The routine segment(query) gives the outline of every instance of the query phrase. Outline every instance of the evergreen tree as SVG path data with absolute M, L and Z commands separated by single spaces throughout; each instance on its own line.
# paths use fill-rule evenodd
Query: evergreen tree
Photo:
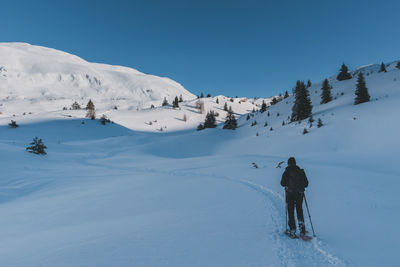
M 223 107 L 224 111 L 228 111 L 228 107 L 227 102 L 225 102 L 224 107 L 224 109 Z
M 267 116 L 269 117 L 270 116 L 270 112 L 268 110 Z
M 208 93 L 206 97 L 209 98 L 211 97 L 211 94 Z
M 318 129 L 319 128 L 323 126 L 322 120 L 319 118 L 317 124 Z
M 278 99 L 277 101 L 276 97 L 273 97 L 272 101 L 271 102 L 272 105 L 274 105 L 278 103 Z
M 266 121 L 264 125 L 264 127 L 267 127 L 268 126 L 268 122 Z
M 307 88 L 310 88 L 312 84 L 310 80 L 308 80 L 307 83 Z
M 80 104 L 75 101 L 71 106 L 72 109 L 75 110 L 80 110 L 81 108 L 81 106 L 79 105 Z
M 288 98 L 289 96 L 289 94 L 287 90 L 286 90 L 284 95 L 284 99 Z
M 400 69 L 400 60 L 398 63 L 397 61 L 396 68 Z
M 368 92 L 363 74 L 360 72 L 358 76 L 358 77 L 355 94 L 356 94 L 354 105 L 355 103 L 355 105 L 370 101 L 370 96 Z
M 100 122 L 102 125 L 106 125 L 106 124 L 111 122 L 110 119 L 108 119 L 106 115 L 103 114 L 101 118 L 100 117 Z
M 204 129 L 204 125 L 201 123 L 200 123 L 197 128 L 197 131 L 203 130 Z
M 200 97 L 200 98 L 204 98 L 204 95 L 202 91 Z
M 167 106 L 168 104 L 168 102 L 165 96 L 162 103 L 162 106 Z
M 386 68 L 384 63 L 382 61 L 379 72 L 387 72 Z
M 86 117 L 90 118 L 90 119 L 94 120 L 96 116 L 95 107 L 95 106 L 91 100 L 89 100 L 86 107 L 87 112 Z
M 176 96 L 173 102 L 173 108 L 179 108 L 179 100 L 177 96 Z
M 12 120 L 11 121 L 8 125 L 12 128 L 17 128 L 20 126 L 15 122 L 17 121 Z
M 183 98 L 182 95 L 180 95 L 179 100 L 179 102 L 183 102 Z
M 35 137 L 34 139 L 33 137 L 33 142 L 30 143 L 30 146 L 27 147 L 26 150 L 31 153 L 45 155 L 47 154 L 45 150 L 47 148 L 44 144 L 42 140 L 37 137 Z
M 309 117 L 312 113 L 312 106 L 311 101 L 309 97 L 309 93 L 303 81 L 297 81 L 296 87 L 294 92 L 295 94 L 295 100 L 294 104 L 292 108 L 292 115 L 291 120 L 294 121 L 300 121 L 305 119 Z
M 273 131 L 273 128 L 271 126 L 270 131 Z
M 303 134 L 303 135 L 308 133 L 308 130 L 305 128 L 304 127 Z
M 312 114 L 309 118 L 308 122 L 310 126 L 311 129 L 313 123 L 315 120 L 314 121 Z
M 217 97 L 216 102 L 216 104 L 219 104 L 219 99 Z
M 267 107 L 267 106 L 264 100 L 263 101 L 261 107 L 260 112 L 263 113 L 266 111 Z
M 323 84 L 321 90 L 322 90 L 321 97 L 321 104 L 325 104 L 331 101 L 332 99 L 331 90 L 332 88 L 329 83 L 328 79 L 325 79 L 323 82 Z
M 249 120 L 250 119 L 250 115 L 248 114 L 246 118 L 246 120 Z
M 344 64 L 342 64 L 340 72 L 337 76 L 337 80 L 339 81 L 351 79 L 352 77 L 350 73 L 348 71 L 348 67 Z
M 204 128 L 216 128 L 216 118 L 214 112 L 215 111 L 211 111 L 207 113 L 206 118 L 204 124 Z
M 253 106 L 252 113 L 255 113 L 255 108 Z
M 227 129 L 234 130 L 237 128 L 237 121 L 233 112 L 231 108 L 230 109 L 227 115 L 226 120 L 224 123 L 223 129 Z
M 282 126 L 285 126 L 285 121 L 283 121 L 282 124 Z

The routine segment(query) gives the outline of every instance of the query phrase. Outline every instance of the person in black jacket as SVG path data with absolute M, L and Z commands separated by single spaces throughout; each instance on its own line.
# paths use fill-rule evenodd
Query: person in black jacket
M 308 180 L 304 171 L 296 165 L 296 161 L 294 157 L 290 157 L 288 160 L 288 165 L 284 172 L 282 176 L 281 183 L 282 186 L 285 187 L 287 208 L 289 219 L 288 225 L 289 225 L 291 235 L 295 235 L 296 229 L 294 214 L 294 208 L 296 208 L 297 217 L 299 225 L 300 233 L 304 235 L 306 233 L 302 206 L 304 190 L 308 185 Z

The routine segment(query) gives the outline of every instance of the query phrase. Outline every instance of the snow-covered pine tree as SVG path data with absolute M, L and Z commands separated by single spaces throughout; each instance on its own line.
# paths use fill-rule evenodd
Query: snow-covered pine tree
M 162 106 L 167 106 L 168 104 L 168 102 L 165 96 L 162 103 Z
M 228 107 L 227 102 L 225 102 L 224 107 L 224 109 L 223 107 L 224 111 L 228 111 Z
M 348 71 L 348 67 L 343 63 L 341 67 L 340 73 L 337 75 L 337 79 L 338 81 L 347 80 L 352 78 L 351 74 Z
M 309 93 L 303 81 L 297 81 L 295 91 L 294 89 L 295 96 L 295 100 L 294 104 L 292 108 L 292 114 L 291 121 L 300 121 L 305 119 L 309 117 L 312 113 L 312 106 L 311 101 L 309 97 Z
M 331 101 L 332 99 L 331 90 L 332 88 L 330 84 L 329 83 L 328 79 L 325 79 L 323 82 L 323 84 L 321 90 L 322 90 L 321 97 L 321 104 L 325 104 Z
M 356 95 L 354 104 L 356 105 L 359 104 L 370 101 L 370 96 L 367 89 L 365 80 L 362 72 L 360 72 L 358 76 L 355 94 Z
M 175 108 L 179 108 L 179 100 L 177 96 L 176 96 L 173 102 L 173 106 L 171 107 Z
M 289 96 L 289 94 L 287 90 L 286 90 L 284 95 L 284 99 L 288 98 Z
M 87 112 L 86 117 L 91 118 L 89 119 L 94 120 L 96 116 L 95 107 L 94 103 L 90 99 L 87 104 L 86 108 Z
M 382 62 L 380 66 L 380 68 L 379 72 L 387 72 L 386 68 L 384 63 Z
M 237 121 L 233 112 L 231 108 L 230 109 L 227 115 L 226 119 L 224 123 L 223 129 L 227 129 L 234 130 L 237 128 Z
M 322 120 L 319 118 L 317 124 L 318 129 L 319 128 L 323 126 Z
M 264 100 L 263 101 L 261 107 L 260 112 L 263 113 L 266 111 L 267 107 L 267 106 Z
M 34 139 L 33 137 L 33 142 L 30 143 L 30 146 L 27 147 L 26 150 L 31 153 L 45 155 L 47 154 L 45 150 L 47 148 L 44 144 L 42 140 L 37 137 L 35 137 Z
M 206 118 L 204 124 L 204 128 L 216 128 L 217 124 L 216 123 L 216 118 L 214 112 L 215 111 L 209 111 L 206 116 Z
M 81 107 L 78 102 L 75 101 L 71 106 L 72 110 L 80 110 L 81 108 Z
M 20 126 L 15 122 L 17 121 L 12 120 L 11 121 L 8 125 L 12 128 L 17 128 Z
M 106 124 L 111 122 L 110 119 L 109 120 L 105 114 L 104 113 L 100 119 L 100 123 L 103 125 L 107 125 Z

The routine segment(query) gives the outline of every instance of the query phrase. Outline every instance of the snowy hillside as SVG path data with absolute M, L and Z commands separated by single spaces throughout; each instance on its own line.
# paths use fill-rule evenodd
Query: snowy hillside
M 106 115 L 115 122 L 131 129 L 142 131 L 164 131 L 190 129 L 196 128 L 199 123 L 204 121 L 207 112 L 213 110 L 221 115 L 217 118 L 220 123 L 225 119 L 226 113 L 223 109 L 226 102 L 238 116 L 259 109 L 263 100 L 269 103 L 270 99 L 229 98 L 222 96 L 200 99 L 204 104 L 204 112 L 200 113 L 196 106 L 198 101 L 196 97 L 176 82 L 169 79 L 145 74 L 130 68 L 93 63 L 89 63 L 78 57 L 61 51 L 22 43 L 0 43 L 0 113 L 0 121 L 4 124 L 12 119 L 22 123 L 34 120 L 65 119 L 71 118 L 76 119 L 85 118 L 86 114 L 85 107 L 90 98 L 95 104 L 97 116 Z M 175 98 L 182 96 L 183 101 L 178 109 L 172 109 L 171 106 L 160 107 L 165 96 L 170 105 Z M 70 110 L 72 105 L 75 101 L 81 106 L 82 110 Z
M 31 107 L 36 112 L 42 110 L 40 106 L 48 105 L 53 106 L 70 106 L 74 100 L 85 105 L 90 98 L 101 108 L 111 108 L 115 106 L 132 107 L 148 107 L 152 104 L 159 106 L 165 96 L 170 102 L 177 96 L 181 95 L 186 100 L 196 97 L 186 90 L 178 83 L 170 79 L 142 73 L 132 68 L 94 63 L 90 63 L 76 56 L 53 49 L 21 43 L 0 43 L 0 100 L 5 103 L 6 110 L 11 109 L 15 101 L 22 102 Z M 50 105 L 50 101 L 55 102 Z
M 62 110 L 63 100 L 54 105 L 48 99 L 34 96 L 47 104 L 29 113 L 31 106 L 24 106 L 26 100 L 15 94 L 13 107 L 5 108 L 0 118 L 0 167 L 3 171 L 0 181 L 0 237 L 0 265 L 9 266 L 396 266 L 399 232 L 397 223 L 400 206 L 398 192 L 400 172 L 397 167 L 399 143 L 398 107 L 400 103 L 400 71 L 392 62 L 385 73 L 379 73 L 376 64 L 354 70 L 364 72 L 372 102 L 353 105 L 356 78 L 338 82 L 333 75 L 330 79 L 334 100 L 327 104 L 320 105 L 321 83 L 314 83 L 310 88 L 315 123 L 289 123 L 293 99 L 292 95 L 262 112 L 250 113 L 259 107 L 263 99 L 230 99 L 223 96 L 204 98 L 205 111 L 213 110 L 219 113 L 218 120 L 222 121 L 227 113 L 223 109 L 226 102 L 238 114 L 254 114 L 240 117 L 238 130 L 208 129 L 197 131 L 193 128 L 205 117 L 196 108 L 197 99 L 185 99 L 178 109 L 163 107 L 131 109 L 119 103 L 118 110 L 99 103 L 97 114 L 105 114 L 116 123 L 103 125 L 97 120 L 84 119 L 85 110 Z M 299 165 L 306 170 L 310 184 L 306 194 L 317 237 L 310 242 L 289 239 L 285 234 L 285 207 L 283 190 L 279 183 L 285 164 L 277 168 L 279 162 L 285 161 L 291 156 L 295 156 Z M 43 139 L 48 153 L 45 157 L 28 153 L 24 150 L 35 135 Z M 21 126 L 13 129 L 7 125 L 12 118 Z M 320 118 L 324 125 L 318 129 L 316 122 Z M 307 230 L 312 230 L 306 218 Z M 7 98 L 0 102 L 6 107 Z M 303 135 L 304 127 L 310 132 Z M 185 114 L 189 120 L 182 121 Z

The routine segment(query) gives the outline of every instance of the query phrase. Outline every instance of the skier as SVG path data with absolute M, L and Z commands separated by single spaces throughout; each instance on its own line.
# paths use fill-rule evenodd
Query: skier
M 288 225 L 290 229 L 287 233 L 290 237 L 295 238 L 296 236 L 296 227 L 294 215 L 294 208 L 296 208 L 297 217 L 299 225 L 300 235 L 305 237 L 306 231 L 305 226 L 302 206 L 304 190 L 308 185 L 308 180 L 304 171 L 296 165 L 296 161 L 294 157 L 290 157 L 288 160 L 288 165 L 284 172 L 282 176 L 281 183 L 282 186 L 285 187 L 286 198 L 287 210 L 289 217 Z

